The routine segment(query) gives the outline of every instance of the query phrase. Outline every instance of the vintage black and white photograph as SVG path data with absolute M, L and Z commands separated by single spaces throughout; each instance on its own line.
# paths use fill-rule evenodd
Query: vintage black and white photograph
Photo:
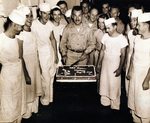
M 150 0 L 0 0 L 0 123 L 150 123 Z

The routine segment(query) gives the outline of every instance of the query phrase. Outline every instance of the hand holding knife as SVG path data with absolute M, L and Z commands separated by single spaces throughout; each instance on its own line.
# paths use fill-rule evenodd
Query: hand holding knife
M 85 52 L 81 55 L 80 59 L 79 59 L 75 62 L 72 64 L 70 65 L 72 66 L 76 65 L 81 61 L 85 60 L 87 58 L 87 54 Z

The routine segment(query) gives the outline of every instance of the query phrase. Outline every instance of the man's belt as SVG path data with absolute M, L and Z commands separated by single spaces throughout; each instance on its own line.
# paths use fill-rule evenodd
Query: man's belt
M 81 50 L 77 50 L 69 49 L 70 51 L 78 53 L 82 53 L 86 50 L 79 51 Z

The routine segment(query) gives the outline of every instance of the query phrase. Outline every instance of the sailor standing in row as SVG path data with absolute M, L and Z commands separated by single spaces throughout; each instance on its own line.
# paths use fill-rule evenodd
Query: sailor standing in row
M 62 65 L 62 60 L 59 48 L 59 46 L 62 35 L 63 30 L 65 26 L 64 24 L 61 24 L 61 15 L 62 15 L 59 7 L 58 6 L 54 6 L 51 10 L 51 21 L 54 25 L 53 29 L 55 40 L 56 38 L 57 45 L 57 49 L 59 61 L 57 65 L 57 67 Z
M 127 52 L 126 56 L 125 65 L 124 65 L 126 69 L 126 76 L 129 68 L 131 57 L 131 56 L 133 52 L 134 41 L 137 34 L 138 34 L 137 27 L 138 22 L 137 19 L 140 14 L 142 14 L 142 10 L 140 9 L 138 10 L 136 9 L 132 11 L 131 14 L 131 20 L 130 18 L 131 23 L 130 21 L 131 29 L 128 33 L 127 37 L 128 37 L 129 46 L 127 48 Z M 126 94 L 128 98 L 129 81 L 126 77 L 125 80 L 125 82 Z
M 150 62 L 149 64 L 150 58 L 150 13 L 142 13 L 138 18 L 138 26 L 139 34 L 141 35 L 137 35 L 134 42 L 134 48 L 128 74 L 127 75 L 127 76 L 130 80 L 128 96 L 128 107 L 131 109 L 132 113 L 133 121 L 136 123 L 150 123 Z
M 40 17 L 37 19 L 33 21 L 31 29 L 34 33 L 36 37 L 38 50 L 39 56 L 40 65 L 42 74 L 42 84 L 43 90 L 41 99 L 41 103 L 44 105 L 49 105 L 50 102 L 53 102 L 53 85 L 54 77 L 56 70 L 56 65 L 58 62 L 57 46 L 56 41 L 54 37 L 53 31 L 52 31 L 54 26 L 50 20 L 50 5 L 47 3 L 42 3 L 38 6 L 40 7 L 40 11 L 39 13 Z
M 21 42 L 17 40 L 16 35 L 18 35 L 22 30 L 23 25 L 25 24 L 26 18 L 26 17 L 21 11 L 17 10 L 13 10 L 10 14 L 8 19 L 6 23 L 5 24 L 5 32 L 0 34 L 0 63 L 2 64 L 2 68 L 0 76 L 0 122 L 13 122 L 21 123 L 22 116 L 26 111 L 26 87 L 25 78 L 26 76 L 26 81 L 30 83 L 30 79 L 28 74 L 24 67 L 22 66 L 23 58 L 21 51 Z
M 100 66 L 101 66 L 100 85 L 100 90 L 99 92 L 101 96 L 101 104 L 105 106 L 111 106 L 112 109 L 120 110 L 120 105 L 121 87 L 121 72 L 123 65 L 125 57 L 126 46 L 128 45 L 127 40 L 123 35 L 117 32 L 117 24 L 115 19 L 114 18 L 110 18 L 106 20 L 105 21 L 106 31 L 109 33 L 104 34 L 104 35 L 101 42 L 102 44 L 102 48 L 100 52 L 100 58 L 98 64 Z
M 32 11 L 30 11 L 29 7 L 26 6 L 22 4 L 20 4 L 17 8 L 17 9 L 22 10 L 23 14 L 24 12 L 26 16 L 26 21 L 24 27 L 23 25 L 23 30 L 18 37 L 23 43 L 23 56 L 25 63 L 26 68 L 31 79 L 31 83 L 27 83 L 26 88 L 27 86 L 27 108 L 26 112 L 23 116 L 23 118 L 27 118 L 31 117 L 32 113 L 32 112 L 36 113 L 38 112 L 39 96 L 41 96 L 42 91 L 41 80 L 41 76 L 39 63 L 39 59 L 37 53 L 37 43 L 36 38 L 32 30 L 31 31 L 31 27 L 33 19 Z

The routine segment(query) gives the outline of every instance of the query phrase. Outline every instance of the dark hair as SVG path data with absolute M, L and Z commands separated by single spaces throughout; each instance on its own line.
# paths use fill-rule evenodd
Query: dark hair
M 99 21 L 99 17 L 100 18 L 106 19 L 104 18 L 108 19 L 109 18 L 107 14 L 102 14 L 98 16 L 97 22 L 97 26 L 99 29 L 99 23 L 98 25 Z
M 117 22 L 113 23 L 112 22 L 112 26 L 117 26 Z
M 104 20 L 104 18 L 108 19 L 109 18 L 107 14 L 102 14 L 97 17 L 99 18 L 103 18 Z
M 61 14 L 61 10 L 60 9 L 56 7 L 57 8 L 51 9 L 50 13 L 53 14 L 54 11 L 60 11 Z
M 61 4 L 65 4 L 68 8 L 67 2 L 65 1 L 60 1 L 55 5 L 60 6 Z
M 103 0 L 101 5 L 106 4 L 110 4 L 108 0 Z
M 150 30 L 150 21 L 146 21 L 148 22 L 144 22 L 147 23 L 149 26 L 149 32 Z
M 142 8 L 142 4 L 141 6 L 138 2 L 134 3 L 136 2 L 131 2 L 128 7 L 131 8 L 129 7 L 134 7 L 136 9 L 141 9 Z
M 40 11 L 40 9 L 39 7 L 36 11 L 37 17 L 40 17 L 40 13 L 39 15 Z
M 73 6 L 72 13 L 72 15 L 75 10 L 78 11 L 82 11 L 82 8 L 79 6 Z
M 88 4 L 86 5 L 90 6 L 90 2 L 88 1 L 83 0 L 80 4 L 81 8 L 83 4 Z
M 62 14 L 60 9 L 56 7 L 57 8 L 51 9 L 50 14 L 50 20 L 53 20 L 53 17 L 52 16 L 54 11 L 60 11 L 61 15 Z
M 8 16 L 7 19 L 5 23 L 4 24 L 4 31 L 6 31 L 7 30 L 9 26 L 12 22 L 9 18 Z
M 117 8 L 120 12 L 120 9 L 118 5 L 117 4 L 113 4 L 111 7 L 111 9 L 113 8 Z

